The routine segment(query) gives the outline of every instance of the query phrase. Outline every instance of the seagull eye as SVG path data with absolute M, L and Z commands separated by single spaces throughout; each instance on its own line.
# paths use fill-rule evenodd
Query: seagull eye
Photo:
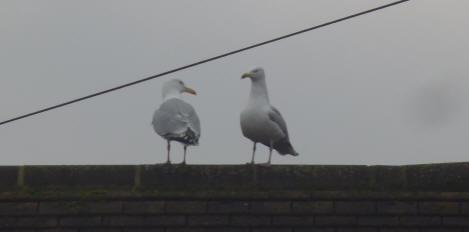
M 179 81 L 179 84 L 183 85 L 185 84 L 181 81 Z

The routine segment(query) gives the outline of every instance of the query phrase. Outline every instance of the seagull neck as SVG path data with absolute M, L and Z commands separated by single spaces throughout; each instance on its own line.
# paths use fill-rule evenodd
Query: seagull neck
M 163 93 L 163 100 L 166 100 L 172 98 L 176 98 L 180 99 L 181 95 L 178 90 L 169 90 L 164 92 Z
M 262 79 L 258 80 L 252 81 L 250 96 L 250 99 L 254 100 L 257 102 L 261 102 L 270 104 L 269 98 L 268 95 L 266 83 L 265 79 Z

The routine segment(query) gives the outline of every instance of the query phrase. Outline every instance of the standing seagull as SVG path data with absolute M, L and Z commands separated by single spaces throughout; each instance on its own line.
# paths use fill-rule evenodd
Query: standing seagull
M 170 164 L 170 141 L 174 140 L 184 144 L 184 158 L 182 164 L 185 164 L 186 160 L 186 151 L 188 145 L 198 145 L 198 141 L 200 136 L 200 121 L 194 109 L 191 105 L 180 99 L 181 93 L 185 92 L 196 95 L 196 93 L 193 89 L 186 87 L 181 80 L 174 79 L 165 83 L 162 88 L 163 102 L 159 108 L 155 111 L 152 122 L 155 132 L 167 140 L 167 164 Z
M 243 135 L 254 142 L 252 156 L 251 164 L 254 164 L 254 159 L 256 147 L 256 143 L 260 142 L 269 148 L 269 158 L 267 163 L 265 163 L 268 167 L 271 163 L 272 150 L 274 149 L 282 155 L 291 154 L 289 155 L 297 156 L 298 154 L 292 146 L 290 142 L 286 124 L 279 111 L 274 107 L 270 105 L 266 84 L 264 71 L 262 68 L 258 67 L 248 73 L 244 73 L 241 78 L 243 79 L 247 77 L 251 78 L 251 90 L 247 106 L 245 108 L 241 113 L 240 117 L 241 127 Z

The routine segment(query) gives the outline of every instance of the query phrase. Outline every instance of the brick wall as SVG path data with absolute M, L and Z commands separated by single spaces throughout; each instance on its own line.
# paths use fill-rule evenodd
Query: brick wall
M 395 231 L 448 231 L 469 232 L 469 163 L 402 166 L 281 166 L 265 167 L 241 165 L 176 166 L 154 165 L 128 166 L 42 166 L 0 167 L 0 231 L 68 231 L 72 232 L 115 231 L 199 232 L 204 231 L 248 232 L 359 231 L 388 232 Z

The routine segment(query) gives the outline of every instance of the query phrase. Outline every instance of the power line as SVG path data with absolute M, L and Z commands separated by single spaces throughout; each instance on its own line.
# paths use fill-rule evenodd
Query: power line
M 199 65 L 215 60 L 238 53 L 261 46 L 284 39 L 300 34 L 323 27 L 343 21 L 359 16 L 383 9 L 392 6 L 409 1 L 410 0 L 401 0 L 384 5 L 364 11 L 341 18 L 295 32 L 262 42 L 258 43 L 236 50 L 231 51 L 217 56 L 206 59 L 187 65 L 164 72 L 148 77 L 105 90 L 98 92 L 82 97 L 78 98 L 65 102 L 49 107 L 33 112 L 26 114 L 0 122 L 0 125 L 6 124 L 15 121 L 58 108 L 94 97 L 108 93 L 114 91 L 150 80 L 195 66 Z

